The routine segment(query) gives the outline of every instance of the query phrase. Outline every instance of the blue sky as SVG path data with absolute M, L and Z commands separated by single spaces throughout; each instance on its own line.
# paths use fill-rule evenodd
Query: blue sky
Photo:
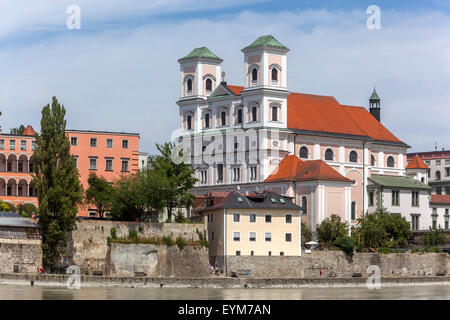
M 169 140 L 171 132 L 178 127 L 176 102 L 179 92 L 179 70 L 177 59 L 196 47 L 207 46 L 224 60 L 222 67 L 227 74 L 227 83 L 239 85 L 243 83 L 243 57 L 240 49 L 261 35 L 271 34 L 292 50 L 288 54 L 288 90 L 333 96 L 343 104 L 367 106 L 367 100 L 375 85 L 382 100 L 382 123 L 401 139 L 413 147 L 409 151 L 432 150 L 436 141 L 439 148 L 450 149 L 450 131 L 447 123 L 450 117 L 450 5 L 447 0 L 423 1 L 405 1 L 323 0 L 319 1 L 255 0 L 95 0 L 2 0 L 0 4 L 2 15 L 0 22 L 0 108 L 3 114 L 0 119 L 4 131 L 21 124 L 31 124 L 38 130 L 42 106 L 51 101 L 51 96 L 56 95 L 67 108 L 68 128 L 136 132 L 141 133 L 141 151 L 155 152 L 154 143 Z M 368 30 L 366 26 L 366 7 L 374 4 L 381 8 L 381 30 Z M 66 29 L 67 7 L 75 3 L 81 8 L 81 30 Z

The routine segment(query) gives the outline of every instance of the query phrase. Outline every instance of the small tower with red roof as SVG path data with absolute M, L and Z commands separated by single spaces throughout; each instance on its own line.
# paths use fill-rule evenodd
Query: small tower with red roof
M 406 171 L 407 175 L 413 176 L 413 178 L 425 184 L 428 184 L 428 175 L 429 167 L 416 155 L 406 167 Z

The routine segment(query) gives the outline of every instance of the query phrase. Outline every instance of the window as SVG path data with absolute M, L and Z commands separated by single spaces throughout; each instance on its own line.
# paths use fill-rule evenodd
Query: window
M 271 232 L 266 232 L 265 235 L 265 241 L 267 242 L 271 242 L 272 237 Z
M 254 105 L 251 109 L 251 117 L 252 115 L 251 119 L 253 119 L 250 121 L 257 121 L 257 107 L 255 106 Z
M 111 158 L 106 158 L 105 169 L 105 171 L 113 171 L 113 159 Z
M 265 222 L 267 223 L 271 223 L 272 221 L 272 216 L 270 214 L 266 214 L 265 217 Z
M 233 241 L 240 241 L 240 232 L 233 232 Z
M 334 154 L 332 149 L 327 149 L 325 152 L 325 160 L 329 161 L 333 161 L 334 157 Z
M 412 194 L 412 206 L 418 207 L 419 205 L 419 192 L 413 191 Z
M 252 84 L 256 84 L 257 82 L 258 76 L 258 72 L 257 68 L 253 68 L 251 74 L 251 76 Z
M 205 115 L 205 128 L 209 128 L 210 126 L 210 115 L 211 114 L 207 113 Z
M 441 160 L 436 160 L 436 165 L 441 165 Z
M 192 130 L 192 116 L 190 115 L 188 115 L 186 119 L 186 126 L 187 130 Z
M 238 124 L 242 124 L 242 116 L 243 112 L 242 114 L 243 110 L 242 109 L 238 109 L 237 112 L 237 118 L 236 123 Z
M 236 256 L 240 256 L 241 255 L 241 251 L 236 251 Z
M 285 223 L 289 224 L 292 223 L 292 216 L 291 214 L 287 214 L 286 216 L 285 214 Z
M 278 107 L 274 106 L 271 107 L 272 111 L 272 121 L 278 121 Z
M 217 183 L 222 183 L 223 181 L 223 164 L 218 164 L 217 167 Z
M 356 220 L 356 202 L 353 201 L 351 204 L 351 219 L 352 221 Z
M 233 216 L 233 222 L 240 222 L 240 214 L 238 213 L 234 213 Z
M 374 192 L 369 192 L 369 206 L 374 206 Z
M 428 166 L 430 166 L 430 160 L 425 160 L 425 164 Z
M 256 232 L 249 232 L 249 241 L 251 242 L 255 242 L 256 240 Z
M 306 196 L 303 196 L 302 199 L 301 204 L 302 210 L 302 214 L 306 215 L 307 213 L 307 200 Z
M 446 215 L 444 217 L 445 225 L 445 229 L 449 229 L 449 220 L 448 209 L 446 209 Z
M 211 232 L 211 239 L 213 242 L 214 238 L 214 232 Z
M 292 242 L 292 233 L 285 233 L 285 241 L 288 242 Z
M 254 256 L 254 251 L 251 251 L 251 256 Z
M 77 137 L 71 137 L 70 142 L 71 140 L 71 145 L 73 146 L 77 146 Z
M 309 154 L 307 147 L 303 146 L 300 149 L 299 153 L 299 157 L 305 159 L 309 158 L 308 157 L 308 152 Z
M 186 87 L 187 85 L 187 91 L 188 95 L 190 93 L 192 93 L 192 79 L 188 79 L 187 82 Z
M 257 179 L 257 166 L 251 166 L 250 169 L 250 181 L 256 181 Z
M 415 214 L 411 214 L 411 229 L 414 230 L 419 230 L 419 216 L 421 215 Z
M 280 252 L 280 256 L 284 256 L 284 252 Z
M 442 193 L 442 187 L 438 186 L 437 188 L 436 186 L 436 194 L 441 195 Z
M 393 167 L 395 166 L 395 162 L 393 157 L 391 156 L 390 155 L 387 159 L 387 167 Z
M 252 213 L 249 215 L 249 222 L 254 223 L 256 222 L 256 214 Z
M 34 141 L 32 141 L 31 146 L 32 151 L 34 151 L 36 148 L 36 142 Z
M 127 159 L 122 159 L 122 170 L 120 171 L 124 172 L 128 172 L 129 170 L 129 160 Z
M 445 165 L 450 164 L 450 159 L 445 159 L 445 164 L 447 164 Z
M 214 216 L 215 215 L 211 214 L 210 221 L 213 222 L 214 220 Z
M 91 157 L 89 159 L 89 169 L 92 170 L 97 170 L 97 158 Z
M 239 182 L 240 180 L 240 169 L 239 167 L 235 167 L 234 169 L 233 167 L 233 182 Z
M 392 205 L 394 206 L 398 206 L 400 205 L 399 196 L 399 190 L 392 190 Z
M 122 148 L 123 148 L 127 149 L 128 147 L 128 140 L 122 140 Z
M 97 139 L 95 138 L 91 138 L 90 141 L 90 146 L 93 147 L 97 147 Z
M 350 162 L 354 162 L 354 163 L 358 162 L 358 155 L 356 151 L 351 151 L 349 155 L 349 160 Z
M 278 82 L 278 70 L 275 68 L 273 68 L 271 72 L 271 80 L 274 82 Z
M 108 138 L 106 141 L 106 147 L 108 148 L 112 148 L 113 146 L 113 140 L 112 138 Z
M 10 150 L 15 150 L 15 140 L 10 140 Z
M 88 210 L 89 216 L 90 217 L 96 217 L 97 215 L 97 211 L 94 209 L 90 209 Z
M 221 114 L 221 126 L 225 126 L 226 124 L 226 111 L 221 111 L 220 116 Z
M 21 140 L 21 150 L 24 151 L 26 150 L 26 140 Z
M 3 150 L 4 149 L 5 141 L 4 139 L 0 139 L 0 149 Z
M 375 156 L 373 155 L 371 155 L 371 166 L 375 166 L 376 164 Z
M 437 180 L 441 180 L 441 172 L 440 171 L 436 171 L 435 175 L 436 179 Z
M 200 171 L 201 177 L 201 184 L 206 184 L 207 182 L 207 170 L 202 170 Z
M 208 78 L 207 80 L 206 78 L 205 87 L 207 92 L 213 91 L 212 90 L 212 80 Z
M 448 168 L 445 168 L 445 173 L 446 177 L 449 177 L 450 175 L 450 167 L 446 167 Z
M 77 164 L 78 156 L 72 156 L 72 157 L 74 161 L 74 165 L 77 170 Z M 30 170 L 31 172 L 31 167 Z M 30 164 L 31 166 L 31 163 Z

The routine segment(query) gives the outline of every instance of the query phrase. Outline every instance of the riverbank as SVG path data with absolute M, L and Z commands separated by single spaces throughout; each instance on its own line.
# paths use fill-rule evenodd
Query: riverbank
M 203 277 L 199 278 L 127 277 L 105 276 L 90 276 L 80 275 L 81 287 L 93 287 L 142 288 L 245 288 L 312 288 L 367 287 L 367 278 L 256 278 Z M 69 275 L 41 274 L 5 274 L 0 274 L 0 285 L 48 286 L 57 287 L 67 287 L 67 283 L 69 279 Z M 381 286 L 385 287 L 408 286 L 434 286 L 439 285 L 450 286 L 450 276 L 429 276 L 425 277 L 409 277 L 381 278 Z

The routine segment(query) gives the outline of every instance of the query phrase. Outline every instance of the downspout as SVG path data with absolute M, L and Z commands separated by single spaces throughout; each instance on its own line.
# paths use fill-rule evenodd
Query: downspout
M 363 200 L 362 198 L 363 205 L 362 207 L 363 211 L 362 216 L 363 218 L 365 214 L 364 209 L 365 211 L 365 196 L 366 192 L 365 175 L 365 146 L 367 141 L 365 140 L 363 143 Z

